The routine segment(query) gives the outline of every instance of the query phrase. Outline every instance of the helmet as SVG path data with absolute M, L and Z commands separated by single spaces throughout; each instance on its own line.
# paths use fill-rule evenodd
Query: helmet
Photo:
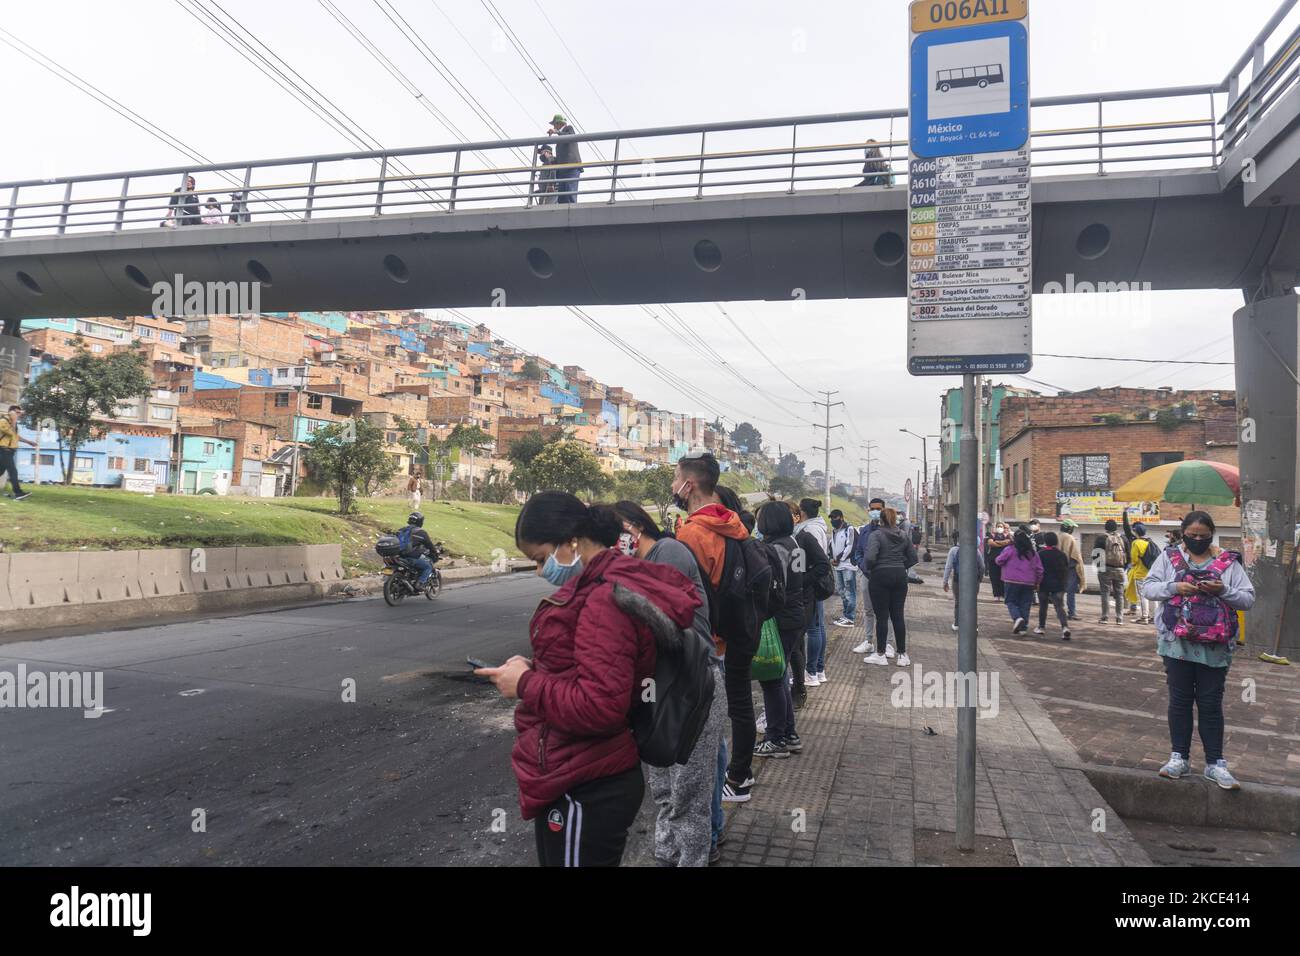
M 417 511 L 418 512 L 412 512 L 408 517 L 408 524 L 421 528 L 424 522 L 424 517 L 422 513 Z

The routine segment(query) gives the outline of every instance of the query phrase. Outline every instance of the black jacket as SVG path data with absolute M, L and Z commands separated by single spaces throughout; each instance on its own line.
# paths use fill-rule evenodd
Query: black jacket
M 427 532 L 423 528 L 417 527 L 412 530 L 410 538 L 410 547 L 405 556 L 413 556 L 426 555 L 432 558 L 436 555 L 434 544 Z
M 831 573 L 830 561 L 815 537 L 805 530 L 795 535 L 795 541 L 804 552 L 805 560 L 805 568 L 803 582 L 804 623 L 806 627 L 811 621 L 816 612 L 817 602 L 814 589 L 815 580 Z
M 1059 549 L 1046 547 L 1039 551 L 1039 557 L 1042 564 L 1044 573 L 1040 586 L 1040 590 L 1046 592 L 1064 592 L 1066 588 L 1068 575 L 1071 563 L 1068 557 Z
M 582 164 L 582 158 L 578 142 L 574 141 L 556 143 L 555 162 L 561 164 Z M 559 136 L 571 136 L 577 134 L 572 125 L 565 125 L 555 134 Z M 563 170 L 562 172 L 571 174 L 575 170 Z

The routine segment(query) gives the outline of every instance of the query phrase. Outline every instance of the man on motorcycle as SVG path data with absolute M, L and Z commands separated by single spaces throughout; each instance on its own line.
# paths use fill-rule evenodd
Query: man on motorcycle
M 424 517 L 422 513 L 417 511 L 410 514 L 408 518 L 408 525 L 412 526 L 409 538 L 409 548 L 402 554 L 403 559 L 420 569 L 421 573 L 418 586 L 424 589 L 433 573 L 433 558 L 437 553 L 434 544 L 427 532 L 423 529 Z

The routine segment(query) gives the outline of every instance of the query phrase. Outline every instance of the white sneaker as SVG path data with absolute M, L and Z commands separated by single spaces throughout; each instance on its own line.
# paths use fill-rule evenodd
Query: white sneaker
M 834 626 L 845 627 L 854 627 L 854 622 L 844 617 L 842 617 L 834 622 Z
M 1043 627 L 1035 627 L 1033 633 L 1036 635 L 1042 635 L 1045 633 Z
M 765 710 L 756 718 L 756 729 L 757 733 L 764 733 L 766 729 L 767 723 Z
M 901 667 L 907 667 L 911 665 L 911 662 L 909 657 L 905 652 L 897 657 L 896 664 Z
M 862 654 L 868 652 L 872 646 L 872 639 L 868 638 L 852 649 L 853 653 L 858 654 Z
M 804 678 L 804 687 L 815 687 L 820 685 L 821 681 L 817 676 L 817 675 L 805 673 Z
M 886 666 L 888 665 L 888 660 L 886 656 L 878 653 L 873 653 L 863 658 L 865 663 Z
M 885 655 L 888 658 L 894 658 L 896 654 L 896 650 L 895 646 L 891 644 L 887 644 Z
M 951 625 L 953 631 L 959 631 L 959 625 L 955 623 Z
M 828 683 L 828 679 L 826 675 L 825 671 L 818 671 L 817 678 L 820 684 Z

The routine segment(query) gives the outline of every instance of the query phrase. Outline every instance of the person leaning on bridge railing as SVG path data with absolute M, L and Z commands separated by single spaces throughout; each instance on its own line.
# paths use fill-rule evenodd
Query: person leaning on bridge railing
M 581 165 L 582 159 L 578 143 L 573 141 L 559 143 L 556 150 L 556 164 L 565 167 L 555 171 L 559 203 L 575 203 L 578 189 L 578 180 L 583 170 Z M 552 119 L 548 135 L 571 136 L 577 132 L 562 114 L 556 114 Z
M 196 182 L 193 176 L 186 175 L 184 188 L 176 188 L 169 199 L 167 216 L 164 224 L 169 223 L 180 226 L 197 225 L 201 223 L 198 194 L 195 190 Z
M 538 171 L 536 191 L 538 195 L 536 200 L 538 204 L 554 204 L 557 200 L 555 179 L 556 170 L 548 168 L 557 163 L 552 147 L 548 144 L 541 144 L 537 149 L 537 162 L 543 168 Z
M 869 139 L 865 150 L 866 160 L 862 169 L 864 177 L 856 186 L 893 186 L 893 177 L 888 161 L 884 160 L 876 140 Z

